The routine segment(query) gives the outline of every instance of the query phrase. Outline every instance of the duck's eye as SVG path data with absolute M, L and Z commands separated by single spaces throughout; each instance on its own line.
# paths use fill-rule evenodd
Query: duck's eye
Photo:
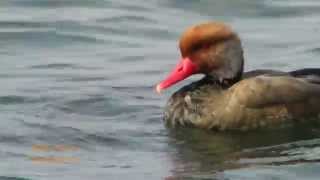
M 193 46 L 192 51 L 195 52 L 201 49 L 202 49 L 202 44 L 197 44 Z

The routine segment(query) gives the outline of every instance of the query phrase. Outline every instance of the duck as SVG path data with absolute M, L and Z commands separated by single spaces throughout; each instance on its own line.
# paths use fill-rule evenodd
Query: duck
M 203 78 L 181 88 L 170 97 L 164 108 L 164 121 L 166 125 L 173 127 L 189 126 L 193 127 L 220 131 L 229 130 L 239 130 L 244 131 L 262 128 L 283 126 L 298 122 L 308 122 L 312 120 L 316 120 L 320 118 L 320 68 L 305 68 L 287 72 L 267 69 L 261 69 L 244 72 L 244 54 L 241 41 L 237 33 L 228 25 L 221 22 L 211 21 L 194 25 L 186 29 L 182 34 L 179 41 L 179 46 L 181 58 L 173 70 L 166 78 L 156 85 L 155 89 L 159 94 L 166 89 L 183 80 L 195 74 L 204 74 Z

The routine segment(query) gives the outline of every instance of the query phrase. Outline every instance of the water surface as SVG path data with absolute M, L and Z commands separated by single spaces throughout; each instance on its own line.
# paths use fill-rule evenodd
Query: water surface
M 292 70 L 304 67 L 320 67 L 320 3 L 315 0 L 302 1 L 294 0 L 229 1 L 207 0 L 153 0 L 149 1 L 135 0 L 1 0 L 0 5 L 0 56 L 1 60 L 0 75 L 1 90 L 0 95 L 1 118 L 0 147 L 0 179 L 60 179 L 138 179 L 226 179 L 230 180 L 251 179 L 319 179 L 320 129 L 313 125 L 304 127 L 296 126 L 281 130 L 264 131 L 244 133 L 217 133 L 194 129 L 185 129 L 171 130 L 164 127 L 162 121 L 162 109 L 170 94 L 188 82 L 181 83 L 161 96 L 154 93 L 153 86 L 167 74 L 179 58 L 177 43 L 180 33 L 187 27 L 193 24 L 210 20 L 224 21 L 232 25 L 242 38 L 245 51 L 246 69 L 267 68 L 282 70 Z

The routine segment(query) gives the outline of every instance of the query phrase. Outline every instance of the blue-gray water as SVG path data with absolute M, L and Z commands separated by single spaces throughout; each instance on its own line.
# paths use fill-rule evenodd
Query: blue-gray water
M 261 132 L 239 133 L 216 133 L 193 129 L 170 130 L 164 127 L 162 121 L 162 109 L 169 95 L 185 82 L 179 85 L 160 96 L 154 93 L 153 86 L 167 74 L 180 56 L 176 45 L 180 34 L 187 26 L 209 20 L 220 20 L 231 24 L 240 35 L 245 49 L 246 69 L 269 68 L 284 70 L 291 70 L 304 67 L 320 67 L 320 3 L 316 0 L 262 0 L 258 1 L 248 0 L 200 0 L 57 0 L 0 0 L 0 106 L 1 110 L 0 117 L 0 179 L 66 180 L 109 179 L 222 179 L 229 180 L 310 179 L 319 179 L 320 129 L 311 125 L 307 127 L 296 126 L 287 129 Z M 45 150 L 35 148 L 38 146 L 50 146 Z M 59 150 L 58 146 L 75 148 Z

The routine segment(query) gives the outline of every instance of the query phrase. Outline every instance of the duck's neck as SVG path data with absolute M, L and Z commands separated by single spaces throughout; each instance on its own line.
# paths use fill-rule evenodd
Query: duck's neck
M 206 76 L 204 79 L 211 84 L 217 85 L 225 89 L 225 88 L 229 88 L 230 87 L 234 84 L 238 82 L 241 78 L 224 79 L 219 79 L 221 80 L 214 79 L 211 77 L 210 76 Z
M 241 43 L 239 39 L 234 40 L 226 41 L 223 46 L 222 50 L 217 53 L 219 54 L 212 55 L 209 61 L 214 64 L 216 62 L 223 62 L 222 64 L 217 67 L 212 69 L 212 71 L 206 73 L 207 78 L 210 79 L 217 84 L 225 88 L 227 88 L 231 86 L 241 80 L 243 72 L 244 66 L 244 61 L 243 50 L 241 46 Z
M 230 87 L 234 84 L 240 81 L 242 78 L 243 71 L 241 70 L 242 71 L 238 71 L 238 73 L 236 73 L 234 77 L 230 78 L 218 78 L 214 76 L 208 75 L 205 76 L 204 79 L 207 83 L 214 84 L 220 86 L 225 89 L 225 88 L 229 88 Z

